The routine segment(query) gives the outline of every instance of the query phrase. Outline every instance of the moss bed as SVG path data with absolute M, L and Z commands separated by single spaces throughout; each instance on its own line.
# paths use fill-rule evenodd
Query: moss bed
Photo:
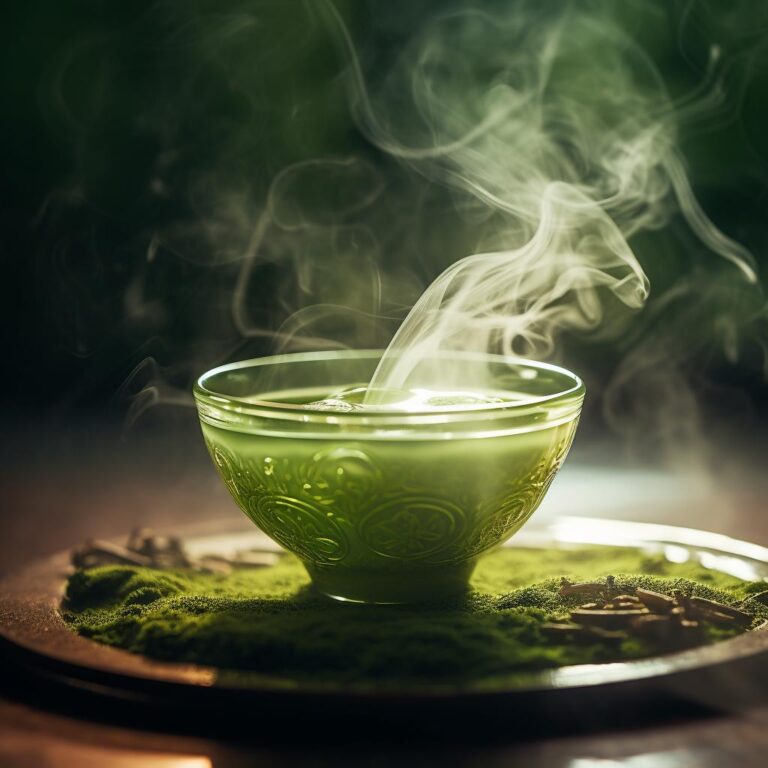
M 130 566 L 107 566 L 77 571 L 70 577 L 61 613 L 70 628 L 87 638 L 157 659 L 217 666 L 231 675 L 261 673 L 301 683 L 323 684 L 400 685 L 411 683 L 468 684 L 502 679 L 516 674 L 566 665 L 636 659 L 665 651 L 650 641 L 631 637 L 619 643 L 554 640 L 542 633 L 542 624 L 567 618 L 569 611 L 587 600 L 582 596 L 561 597 L 557 591 L 562 575 L 576 581 L 596 581 L 613 574 L 620 592 L 642 587 L 670 595 L 676 590 L 744 608 L 754 615 L 753 627 L 768 617 L 768 609 L 757 596 L 767 585 L 746 582 L 692 563 L 676 564 L 636 549 L 591 546 L 565 550 L 503 549 L 486 556 L 477 567 L 469 594 L 459 601 L 414 607 L 367 606 L 335 603 L 312 592 L 307 575 L 297 560 L 287 555 L 274 566 L 222 575 L 183 570 L 164 571 Z M 742 629 L 705 626 L 700 642 L 713 642 L 738 634 Z

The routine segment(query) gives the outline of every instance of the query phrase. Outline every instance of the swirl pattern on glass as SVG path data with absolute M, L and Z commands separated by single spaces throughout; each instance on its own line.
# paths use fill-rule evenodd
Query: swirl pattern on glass
M 458 563 L 472 558 L 506 540 L 527 521 L 539 504 L 566 455 L 576 424 L 521 467 L 517 466 L 495 482 L 495 488 L 451 488 L 449 478 L 445 478 L 446 494 L 435 493 L 434 476 L 426 486 L 424 472 L 410 471 L 396 462 L 384 462 L 358 447 L 338 446 L 316 452 L 304 460 L 273 455 L 240 456 L 208 436 L 206 441 L 216 467 L 234 499 L 255 524 L 285 548 L 314 565 L 325 567 L 362 560 L 384 566 L 395 561 L 427 565 Z

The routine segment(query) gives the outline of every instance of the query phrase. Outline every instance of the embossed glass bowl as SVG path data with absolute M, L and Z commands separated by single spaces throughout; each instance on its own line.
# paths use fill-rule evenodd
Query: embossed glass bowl
M 238 505 L 259 528 L 302 560 L 316 588 L 330 597 L 358 602 L 399 603 L 437 599 L 464 591 L 478 556 L 512 536 L 537 508 L 572 442 L 585 393 L 579 377 L 559 367 L 502 356 L 450 353 L 450 362 L 468 372 L 481 371 L 488 386 L 503 402 L 478 405 L 456 405 L 420 412 L 368 409 L 339 412 L 306 408 L 306 404 L 369 381 L 381 355 L 381 351 L 336 351 L 273 356 L 226 365 L 202 375 L 194 390 L 204 437 L 216 467 Z

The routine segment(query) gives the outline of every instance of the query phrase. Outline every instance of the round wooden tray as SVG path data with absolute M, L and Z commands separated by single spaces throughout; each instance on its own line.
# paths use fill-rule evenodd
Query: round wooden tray
M 750 700 L 768 670 L 768 630 L 761 628 L 729 640 L 688 650 L 630 662 L 573 666 L 511 677 L 502 684 L 465 688 L 447 686 L 380 692 L 352 688 L 302 685 L 279 676 L 254 675 L 236 679 L 215 668 L 156 661 L 98 644 L 71 633 L 57 612 L 70 566 L 68 552 L 34 563 L 0 582 L 0 655 L 32 684 L 59 692 L 59 701 L 86 700 L 170 726 L 215 729 L 253 727 L 309 730 L 350 729 L 354 733 L 382 729 L 402 735 L 439 730 L 458 718 L 464 727 L 498 727 L 548 731 L 565 726 L 605 727 L 608 722 L 638 720 L 643 714 L 675 711 L 683 702 L 719 709 Z M 750 580 L 768 580 L 768 549 L 705 531 L 652 524 L 575 517 L 559 518 L 545 528 L 532 526 L 515 536 L 508 547 L 569 547 L 582 544 L 640 547 L 678 562 L 691 558 L 708 567 Z M 238 549 L 275 547 L 262 533 L 254 532 L 186 539 L 191 553 L 227 553 Z

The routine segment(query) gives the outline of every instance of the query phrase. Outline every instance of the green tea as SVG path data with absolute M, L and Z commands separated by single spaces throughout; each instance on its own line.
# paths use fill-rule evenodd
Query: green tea
M 441 414 L 452 409 L 475 409 L 516 401 L 514 393 L 428 392 L 394 392 L 377 410 L 393 413 L 434 413 L 434 427 L 406 438 L 391 429 L 383 436 L 374 429 L 346 430 L 343 438 L 277 431 L 272 424 L 240 431 L 202 421 L 202 428 L 211 456 L 234 499 L 259 528 L 301 558 L 318 589 L 333 597 L 370 602 L 406 602 L 464 590 L 478 555 L 507 539 L 522 526 L 538 506 L 571 444 L 577 419 L 552 423 L 545 420 L 529 429 L 493 432 L 493 423 L 480 422 L 477 431 L 452 434 L 441 423 Z M 271 393 L 259 398 L 273 402 L 303 402 L 308 412 L 324 411 L 332 421 L 334 412 L 365 411 L 363 387 L 344 392 Z

